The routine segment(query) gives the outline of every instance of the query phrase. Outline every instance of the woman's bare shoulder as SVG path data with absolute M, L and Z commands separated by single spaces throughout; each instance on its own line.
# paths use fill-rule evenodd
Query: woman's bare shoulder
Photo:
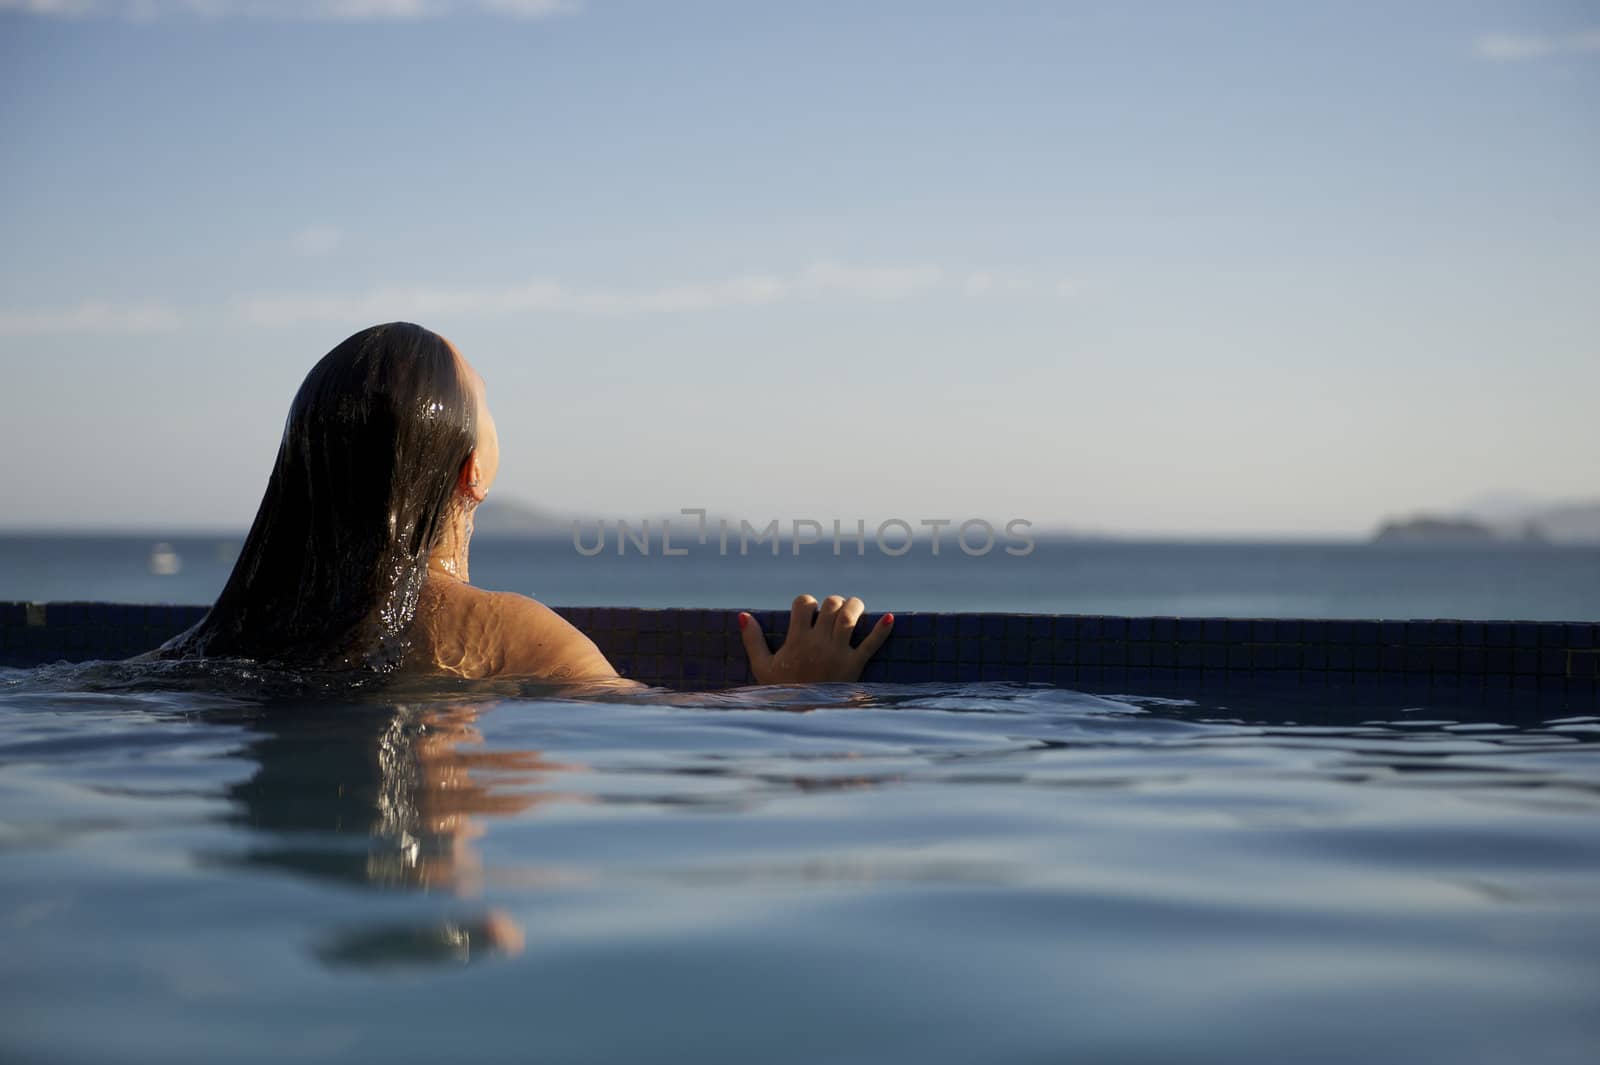
M 616 677 L 615 671 L 590 639 L 550 608 L 522 594 L 484 590 L 458 581 L 430 579 L 418 609 L 419 626 L 440 669 L 465 676 L 523 675 L 554 679 Z

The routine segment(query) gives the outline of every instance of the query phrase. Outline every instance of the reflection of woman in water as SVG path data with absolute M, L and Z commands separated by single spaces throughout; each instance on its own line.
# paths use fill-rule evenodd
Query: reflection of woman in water
M 487 495 L 499 468 L 499 440 L 482 379 L 446 339 L 413 324 L 393 323 L 362 330 L 333 349 L 310 371 L 292 403 L 277 458 L 258 513 L 224 590 L 203 621 L 162 648 L 162 654 L 234 656 L 324 668 L 401 669 L 473 677 L 513 675 L 550 679 L 615 680 L 618 674 L 589 639 L 545 606 L 521 595 L 477 589 L 467 582 L 473 510 Z M 887 615 L 855 649 L 848 642 L 865 606 L 856 598 L 797 598 L 786 643 L 773 655 L 753 616 L 738 617 L 754 675 L 762 683 L 853 680 L 888 634 L 893 619 Z
M 423 708 L 343 706 L 338 714 L 291 708 L 250 724 L 253 736 L 244 753 L 258 764 L 254 774 L 228 789 L 238 819 L 252 831 L 252 847 L 228 861 L 377 889 L 419 889 L 455 897 L 444 916 L 411 923 L 375 923 L 337 929 L 316 947 L 317 956 L 330 964 L 368 966 L 477 960 L 493 953 L 521 950 L 524 931 L 505 914 L 469 901 L 482 891 L 482 864 L 474 842 L 484 831 L 483 819 L 520 813 L 542 802 L 563 800 L 561 794 L 531 787 L 570 767 L 546 761 L 537 751 L 475 750 L 482 740 L 475 726 L 479 705 L 434 705 Z M 481 777 L 478 770 L 489 770 L 498 786 Z

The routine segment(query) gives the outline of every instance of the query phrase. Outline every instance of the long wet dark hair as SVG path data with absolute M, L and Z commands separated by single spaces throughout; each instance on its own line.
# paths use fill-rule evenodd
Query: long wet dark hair
M 426 572 L 428 554 L 445 529 L 458 477 L 476 442 L 477 405 L 453 351 L 442 337 L 413 323 L 391 323 L 362 330 L 334 348 L 307 375 L 292 404 L 266 492 L 228 582 L 206 618 L 167 647 L 175 653 L 242 657 L 309 667 L 390 669 L 399 663 Z

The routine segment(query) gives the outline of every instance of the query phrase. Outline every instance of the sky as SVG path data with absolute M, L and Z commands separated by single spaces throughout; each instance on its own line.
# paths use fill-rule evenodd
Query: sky
M 318 357 L 359 327 L 404 318 L 451 338 L 486 378 L 504 454 L 497 495 L 580 515 L 649 515 L 696 507 L 748 519 L 1026 519 L 1038 526 L 1170 536 L 1361 536 L 1383 518 L 1509 492 L 1547 500 L 1600 495 L 1600 3 L 696 2 L 689 0 L 0 0 L 0 528 L 244 528 L 254 514 L 295 387 Z

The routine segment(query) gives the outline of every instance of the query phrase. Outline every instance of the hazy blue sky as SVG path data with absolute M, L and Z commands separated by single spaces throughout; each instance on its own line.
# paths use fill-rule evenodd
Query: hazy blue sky
M 245 525 L 255 510 L 294 387 L 319 355 L 363 324 L 408 317 L 451 336 L 486 376 L 506 451 L 499 492 L 579 513 L 655 512 L 696 505 L 746 517 L 978 517 L 1165 533 L 1360 532 L 1386 513 L 1453 504 L 1490 490 L 1567 497 L 1600 495 L 1600 7 L 1593 3 L 760 3 L 363 0 L 0 1 L 0 405 L 0 525 Z

